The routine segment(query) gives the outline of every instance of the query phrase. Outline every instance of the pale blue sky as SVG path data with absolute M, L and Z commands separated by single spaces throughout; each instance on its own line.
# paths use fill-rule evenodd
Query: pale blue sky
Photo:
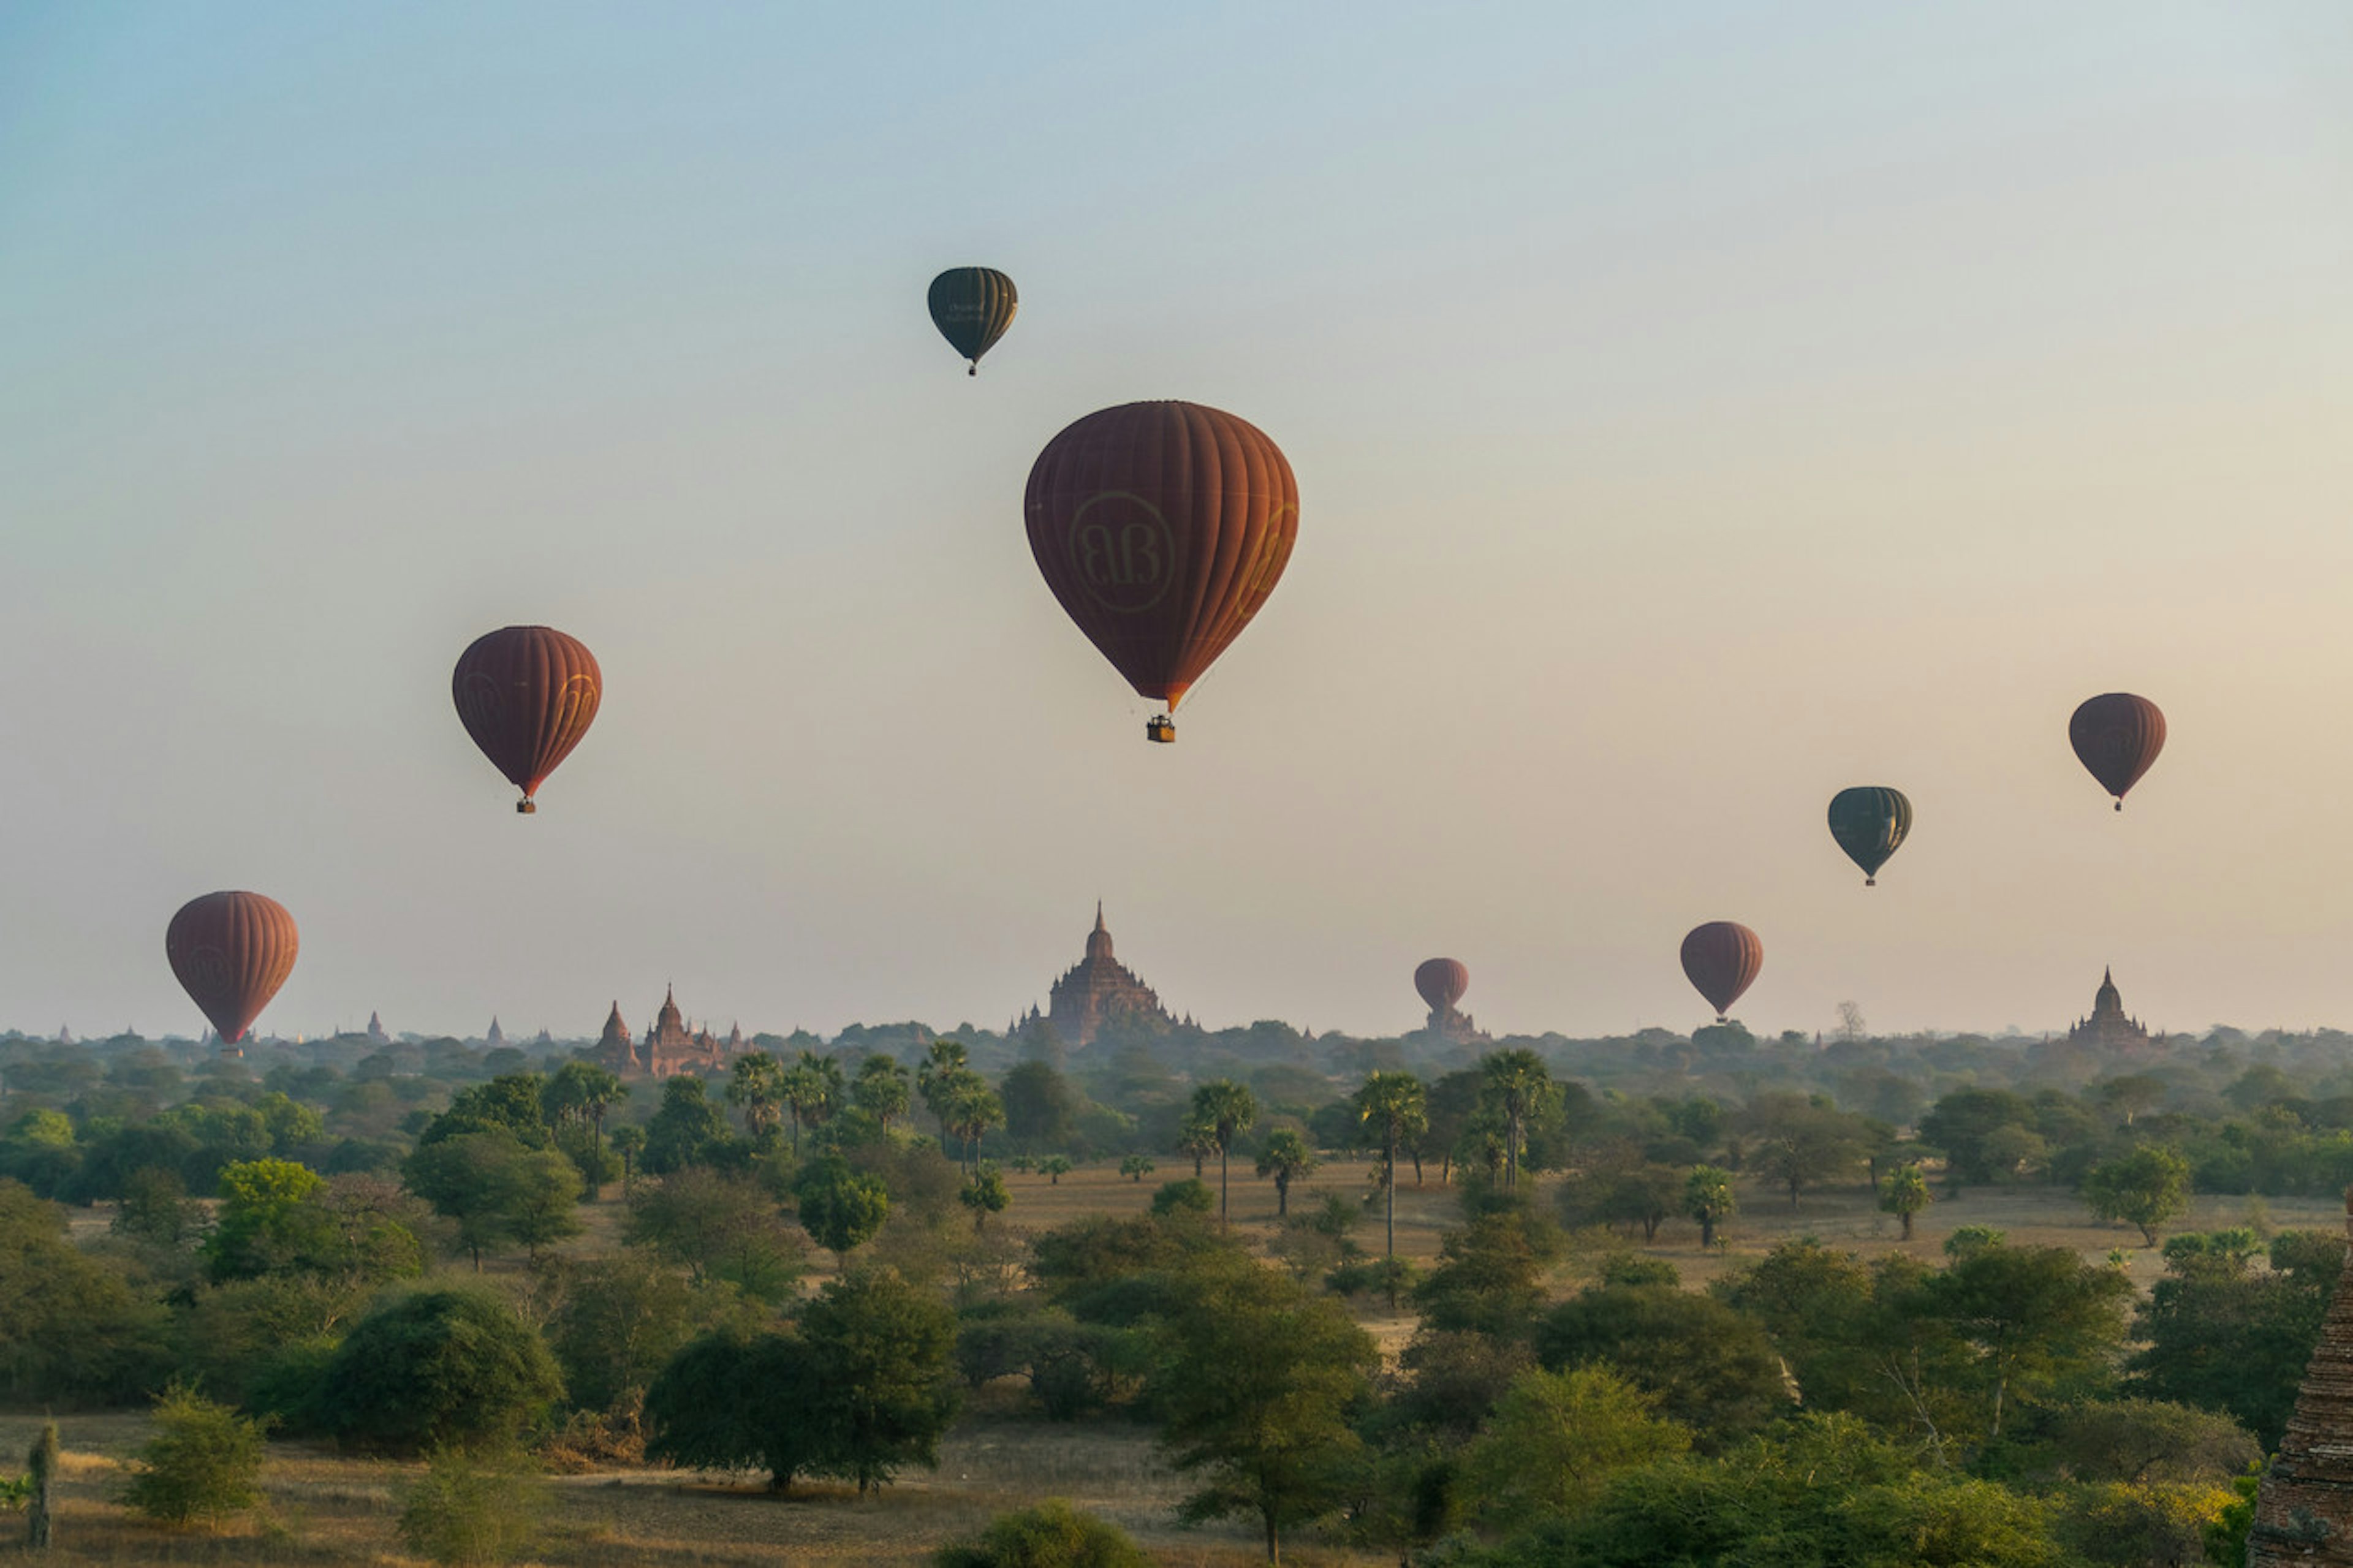
M 0 1026 L 195 1029 L 160 954 L 171 910 L 215 887 L 269 891 L 302 923 L 303 959 L 264 1025 L 593 1029 L 616 994 L 636 1020 L 673 976 L 688 1008 L 756 1028 L 906 1017 L 1002 1024 L 1073 957 L 1100 894 L 1124 952 L 1181 1011 L 1386 1033 L 1416 1024 L 1415 962 L 1459 956 L 1489 1028 L 1591 1032 L 1705 1021 L 1673 957 L 1690 924 L 1737 918 L 1764 935 L 1766 971 L 1740 1012 L 1757 1028 L 1829 1026 L 1842 998 L 1885 1028 L 2062 1025 L 2114 961 L 2129 1005 L 2160 1026 L 2353 1024 L 2353 816 L 2337 810 L 2353 683 L 2353 9 L 2314 5 L 1457 6 L 33 5 L 0 10 Z M 1141 703 L 1063 621 L 1028 559 L 1019 496 L 1030 459 L 1061 425 L 1103 404 L 1161 395 L 1230 408 L 1275 437 L 1300 476 L 1301 544 L 1271 605 L 1187 704 L 1178 746 L 1147 747 Z M 543 620 L 586 639 L 607 674 L 598 724 L 523 823 L 448 710 L 448 668 L 475 634 Z M 2173 721 L 2170 749 L 2118 820 L 2064 747 L 2073 704 L 2115 688 L 2150 695 Z M 1023 311 L 974 383 L 923 315 L 931 274 L 966 262 L 1010 271 Z M 1828 795 L 1862 781 L 1910 792 L 1916 835 L 1868 894 L 1822 829 Z

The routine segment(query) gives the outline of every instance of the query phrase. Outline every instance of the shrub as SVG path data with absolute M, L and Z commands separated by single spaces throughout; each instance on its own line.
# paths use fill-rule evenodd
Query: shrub
M 1080 1512 L 1061 1499 L 1050 1499 L 1034 1507 L 997 1517 L 975 1541 L 942 1547 L 934 1556 L 937 1568 L 1149 1568 L 1151 1560 L 1124 1531 L 1096 1517 Z
M 157 1434 L 138 1452 L 136 1466 L 122 1488 L 122 1500 L 138 1512 L 167 1524 L 183 1525 L 250 1509 L 260 1501 L 258 1482 L 265 1451 L 262 1423 L 238 1415 L 227 1406 L 206 1400 L 176 1383 L 158 1397 L 153 1415 Z
M 320 1393 L 322 1415 L 331 1430 L 361 1445 L 397 1452 L 417 1452 L 437 1447 L 494 1447 L 509 1443 L 562 1394 L 561 1377 L 539 1334 L 496 1297 L 471 1290 L 438 1289 L 399 1295 L 376 1307 L 351 1331 L 330 1362 Z
M 545 1487 L 527 1466 L 511 1454 L 482 1463 L 458 1447 L 433 1450 L 425 1474 L 402 1489 L 397 1531 L 409 1549 L 435 1563 L 467 1568 L 508 1563 L 529 1550 L 546 1509 Z

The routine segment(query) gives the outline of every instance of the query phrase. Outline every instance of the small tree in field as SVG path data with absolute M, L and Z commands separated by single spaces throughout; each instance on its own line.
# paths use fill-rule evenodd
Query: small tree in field
M 508 1456 L 480 1464 L 462 1449 L 446 1448 L 430 1452 L 427 1473 L 401 1490 L 402 1510 L 396 1528 L 408 1548 L 435 1563 L 460 1568 L 489 1568 L 513 1561 L 528 1550 L 538 1531 L 547 1502 L 544 1485 L 519 1457 Z
M 1139 1185 L 1144 1176 L 1153 1173 L 1155 1167 L 1154 1163 L 1146 1154 L 1132 1153 L 1123 1158 L 1119 1167 L 1119 1173 L 1130 1176 L 1133 1182 Z
M 1122 1530 L 1092 1515 L 1080 1512 L 1061 1499 L 1050 1499 L 1033 1507 L 996 1517 L 975 1541 L 943 1547 L 934 1554 L 934 1568 L 1150 1568 L 1151 1560 Z
M 206 1400 L 183 1385 L 174 1384 L 158 1397 L 153 1415 L 157 1434 L 138 1452 L 136 1467 L 122 1488 L 122 1500 L 133 1510 L 163 1523 L 184 1525 L 251 1509 L 261 1500 L 258 1482 L 264 1454 L 264 1432 L 260 1422 L 237 1415 L 230 1407 Z
M 1732 1173 L 1715 1166 L 1702 1165 L 1693 1168 L 1686 1178 L 1683 1204 L 1683 1211 L 1701 1225 L 1703 1247 L 1715 1246 L 1716 1226 L 1737 1212 Z
M 1010 1191 L 994 1163 L 985 1163 L 959 1191 L 959 1201 L 973 1214 L 976 1232 L 984 1230 L 988 1215 L 1003 1212 L 1011 1203 Z
M 2084 1174 L 2081 1193 L 2094 1215 L 2102 1219 L 2128 1221 L 2141 1230 L 2147 1246 L 2156 1246 L 2158 1226 L 2187 1211 L 2190 1172 L 2187 1160 L 2174 1150 L 2146 1144 L 2119 1157 L 2096 1163 Z
M 1074 1167 L 1069 1156 L 1062 1154 L 1049 1155 L 1039 1163 L 1038 1169 L 1050 1176 L 1050 1185 L 1059 1185 L 1059 1178 L 1060 1174 L 1071 1173 Z
M 1879 1205 L 1883 1211 L 1895 1215 L 1900 1219 L 1902 1239 L 1908 1242 L 1913 1239 L 1915 1218 L 1935 1200 L 1929 1184 L 1916 1163 L 1908 1163 L 1898 1167 L 1890 1173 Z
M 878 1176 L 854 1170 L 839 1154 L 828 1154 L 807 1164 L 795 1183 L 795 1195 L 801 1223 L 809 1235 L 841 1260 L 879 1231 L 890 1213 L 889 1189 Z

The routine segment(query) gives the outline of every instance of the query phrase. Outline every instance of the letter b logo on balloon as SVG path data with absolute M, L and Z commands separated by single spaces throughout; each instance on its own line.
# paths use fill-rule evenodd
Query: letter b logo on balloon
M 1152 609 L 1165 596 L 1176 574 L 1176 545 L 1173 531 L 1158 509 L 1132 492 L 1106 491 L 1089 498 L 1074 511 L 1066 539 L 1070 563 L 1090 596 L 1105 608 L 1126 615 Z

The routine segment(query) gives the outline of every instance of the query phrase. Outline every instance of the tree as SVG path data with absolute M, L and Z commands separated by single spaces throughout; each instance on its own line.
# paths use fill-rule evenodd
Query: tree
M 503 1130 L 527 1149 L 544 1149 L 553 1145 L 543 1104 L 542 1079 L 535 1073 L 501 1075 L 486 1083 L 470 1086 L 454 1096 L 448 1109 L 434 1119 L 418 1139 L 421 1147 L 447 1139 Z
M 1191 1102 L 1191 1118 L 1209 1128 L 1220 1163 L 1219 1209 L 1220 1225 L 1226 1222 L 1228 1212 L 1227 1160 L 1234 1136 L 1254 1125 L 1258 1113 L 1257 1100 L 1249 1089 L 1230 1079 L 1217 1079 L 1196 1087 Z
M 208 1274 L 215 1281 L 258 1275 L 285 1267 L 302 1244 L 299 1221 L 303 1201 L 325 1184 L 321 1177 L 301 1163 L 275 1159 L 232 1163 L 222 1169 L 219 1179 L 222 1196 L 214 1230 L 204 1245 Z
M 11 1403 L 37 1404 L 52 1400 L 126 1401 L 156 1385 L 168 1365 L 161 1307 L 135 1298 L 121 1276 L 102 1267 L 68 1242 L 66 1212 L 15 1182 L 0 1180 L 0 1389 Z
M 459 1242 L 470 1255 L 475 1271 L 480 1272 L 482 1253 L 514 1236 L 514 1205 L 525 1184 L 524 1163 L 530 1152 L 503 1128 L 459 1134 L 421 1146 L 404 1162 L 403 1175 L 408 1190 L 432 1206 L 435 1212 L 455 1222 Z
M 1058 1186 L 1060 1175 L 1071 1173 L 1075 1167 L 1069 1155 L 1057 1153 L 1047 1157 L 1038 1163 L 1037 1170 L 1049 1175 L 1050 1184 Z
M 807 1412 L 826 1443 L 826 1471 L 854 1480 L 861 1496 L 888 1482 L 896 1470 L 910 1464 L 936 1468 L 938 1441 L 956 1412 L 958 1398 L 953 1376 L 955 1317 L 934 1295 L 913 1288 L 891 1268 L 876 1268 L 830 1282 L 801 1310 L 800 1328 L 818 1372 L 823 1394 Z
M 2014 1247 L 2000 1243 L 1970 1248 L 1957 1257 L 1947 1269 L 1926 1279 L 1920 1310 L 1942 1321 L 1976 1350 L 1986 1404 L 1988 1438 L 1999 1439 L 2011 1393 L 2036 1394 L 2105 1367 L 2123 1341 L 2125 1306 L 2133 1292 L 2129 1279 L 2118 1269 L 2086 1262 L 2063 1247 Z
M 134 1510 L 161 1522 L 182 1526 L 198 1520 L 209 1521 L 255 1507 L 261 1500 L 258 1484 L 266 1447 L 262 1423 L 238 1415 L 231 1407 L 206 1400 L 176 1383 L 157 1397 L 151 1417 L 156 1433 L 138 1452 L 135 1466 L 122 1486 L 122 1500 Z
M 1345 1417 L 1379 1359 L 1373 1342 L 1340 1305 L 1248 1258 L 1224 1252 L 1203 1255 L 1187 1272 L 1166 1279 L 1163 1312 L 1155 1329 L 1163 1356 L 1153 1383 L 1155 1404 L 1164 1416 L 1162 1438 L 1180 1471 L 1207 1471 L 1212 1483 L 1187 1500 L 1184 1511 L 1198 1519 L 1255 1512 L 1263 1527 L 1268 1561 L 1279 1563 L 1281 1530 L 1324 1513 L 1335 1496 L 1335 1465 L 1358 1447 Z
M 561 1300 L 548 1321 L 546 1337 L 572 1403 L 589 1410 L 608 1410 L 626 1405 L 633 1394 L 639 1394 L 694 1333 L 705 1300 L 686 1281 L 638 1254 L 623 1250 L 582 1263 L 565 1280 Z
M 998 1092 L 1005 1110 L 1005 1129 L 1008 1136 L 1021 1151 L 1031 1152 L 1071 1143 L 1084 1100 L 1066 1077 L 1046 1061 L 1028 1061 L 1016 1066 L 1003 1079 Z
M 977 1074 L 967 1071 L 945 1093 L 940 1112 L 944 1131 L 961 1141 L 965 1146 L 964 1163 L 977 1171 L 979 1142 L 991 1129 L 1004 1124 L 1005 1111 L 999 1096 Z
M 797 1158 L 800 1130 L 819 1126 L 829 1121 L 845 1100 L 844 1079 L 838 1061 L 804 1049 L 796 1063 L 783 1072 L 779 1091 L 795 1126 L 793 1148 Z
M 1399 1143 L 1416 1137 L 1427 1127 L 1425 1092 L 1419 1079 L 1409 1074 L 1376 1071 L 1369 1075 L 1352 1099 L 1361 1124 L 1373 1135 L 1383 1154 L 1383 1177 L 1387 1207 L 1387 1240 L 1385 1257 L 1394 1270 L 1395 1161 Z M 1391 1285 L 1390 1306 L 1395 1307 L 1394 1283 Z
M 1531 1121 L 1543 1116 L 1557 1098 L 1558 1091 L 1541 1058 L 1532 1050 L 1518 1048 L 1488 1054 L 1479 1064 L 1482 1102 L 1498 1115 L 1503 1126 L 1504 1143 L 1504 1187 L 1515 1190 Z
M 589 1200 L 595 1203 L 601 1196 L 601 1181 L 607 1173 L 603 1157 L 603 1130 L 607 1113 L 628 1096 L 628 1089 L 615 1073 L 593 1063 L 576 1060 L 565 1063 L 543 1087 L 542 1100 L 543 1115 L 560 1129 L 566 1126 L 585 1126 L 590 1137 L 590 1154 L 583 1168 Z
M 1525 1341 L 1544 1299 L 1544 1273 L 1560 1256 L 1558 1233 L 1521 1200 L 1509 1200 L 1475 1213 L 1467 1226 L 1441 1237 L 1440 1263 L 1413 1292 L 1426 1328 L 1436 1331 L 1480 1332 L 1499 1339 Z
M 1834 1110 L 1825 1100 L 1811 1100 L 1798 1095 L 1778 1093 L 1756 1096 L 1742 1121 L 1757 1140 L 1751 1160 L 1756 1170 L 1788 1189 L 1793 1211 L 1798 1205 L 1802 1190 L 1854 1169 L 1862 1157 L 1863 1142 L 1858 1120 Z
M 803 1245 L 785 1222 L 775 1202 L 757 1184 L 744 1176 L 690 1167 L 638 1186 L 630 1197 L 623 1230 L 624 1239 L 686 1269 L 698 1289 L 716 1280 L 732 1284 L 754 1300 L 774 1304 L 788 1300 L 803 1269 Z
M 795 1195 L 801 1223 L 811 1237 L 836 1255 L 838 1262 L 880 1230 L 890 1212 L 889 1190 L 880 1178 L 853 1169 L 840 1154 L 828 1154 L 807 1163 L 795 1182 Z
M 1921 1141 L 1945 1152 L 1949 1178 L 1956 1184 L 1983 1184 L 2017 1166 L 2016 1141 L 1996 1141 L 1996 1135 L 2008 1128 L 2032 1136 L 2035 1118 L 2032 1105 L 2022 1097 L 2004 1089 L 1957 1089 L 1942 1097 L 1918 1121 Z
M 934 1568 L 1151 1568 L 1152 1560 L 1122 1531 L 1095 1516 L 1080 1512 L 1061 1499 L 1049 1499 L 1036 1506 L 997 1516 L 972 1541 L 942 1547 L 934 1554 Z
M 726 1161 L 735 1143 L 721 1108 L 710 1100 L 703 1079 L 677 1075 L 664 1081 L 661 1102 L 648 1122 L 641 1165 L 650 1173 L 660 1174 L 695 1165 Z
M 1692 1441 L 1688 1428 L 1655 1415 L 1658 1400 L 1603 1365 L 1586 1365 L 1561 1372 L 1529 1369 L 1506 1392 L 1482 1436 L 1462 1456 L 1463 1484 L 1474 1504 L 1491 1521 L 1509 1529 L 1543 1517 L 1579 1513 L 1596 1499 L 1612 1473 L 1687 1452 Z
M 874 1121 L 878 1128 L 887 1135 L 891 1123 L 907 1113 L 911 1101 L 910 1076 L 904 1067 L 888 1056 L 874 1052 L 862 1058 L 850 1092 L 857 1106 Z
M 1129 1176 L 1138 1185 L 1145 1174 L 1152 1173 L 1155 1167 L 1149 1156 L 1139 1153 L 1132 1153 L 1123 1157 L 1119 1168 L 1119 1174 Z
M 544 1482 L 519 1455 L 501 1455 L 487 1463 L 459 1448 L 431 1452 L 425 1474 L 407 1483 L 397 1494 L 401 1508 L 396 1528 L 406 1546 L 435 1563 L 480 1568 L 508 1563 L 527 1551 L 539 1531 L 549 1500 Z
M 361 1446 L 397 1453 L 417 1453 L 435 1447 L 498 1447 L 509 1443 L 563 1393 L 560 1374 L 541 1337 L 501 1299 L 474 1289 L 428 1289 L 393 1297 L 364 1316 L 335 1351 L 322 1379 L 319 1403 L 326 1423 L 338 1436 Z
M 2126 1153 L 2093 1165 L 2084 1177 L 2081 1192 L 2089 1208 L 2102 1220 L 2131 1222 L 2142 1232 L 2147 1247 L 2156 1246 L 2158 1226 L 2188 1210 L 2189 1163 L 2181 1154 L 2158 1145 L 2144 1144 Z
M 1538 1361 L 1547 1368 L 1563 1369 L 1601 1362 L 1658 1400 L 1657 1412 L 1691 1428 L 1703 1444 L 1713 1448 L 1759 1427 L 1792 1401 L 1780 1362 L 1759 1324 L 1715 1300 L 1667 1285 L 1594 1285 L 1553 1309 L 1537 1326 L 1535 1346 Z
M 1287 1217 L 1288 1191 L 1292 1182 L 1313 1173 L 1317 1163 L 1303 1136 L 1297 1130 L 1286 1127 L 1274 1130 L 1268 1136 L 1257 1160 L 1257 1173 L 1262 1177 L 1272 1176 L 1278 1194 L 1278 1218 Z
M 1694 1166 L 1684 1181 L 1682 1205 L 1683 1212 L 1701 1224 L 1703 1247 L 1715 1247 L 1716 1227 L 1737 1212 L 1732 1173 L 1712 1165 Z
M 1000 1173 L 993 1162 L 982 1164 L 971 1179 L 965 1183 L 959 1192 L 959 1201 L 974 1216 L 976 1232 L 984 1230 L 987 1215 L 1003 1212 L 1010 1204 L 1010 1192 Z
M 1879 1202 L 1880 1209 L 1896 1215 L 1901 1223 L 1903 1241 L 1913 1240 L 1915 1218 L 1935 1201 L 1930 1187 L 1916 1162 L 1908 1162 L 1891 1171 Z
M 2257 1270 L 2238 1248 L 2211 1247 L 2197 1234 L 2175 1236 L 2165 1244 L 2167 1268 L 2138 1310 L 2133 1333 L 2144 1345 L 2128 1362 L 2128 1387 L 2147 1396 L 2227 1413 L 2252 1432 L 2266 1452 L 2279 1446 L 2314 1346 L 2318 1342 L 2343 1266 L 2345 1239 L 2321 1232 L 2283 1232 L 2270 1244 L 2269 1268 Z
M 1176 1152 L 1191 1158 L 1194 1164 L 1194 1180 L 1202 1179 L 1206 1158 L 1218 1151 L 1214 1123 L 1204 1120 L 1189 1110 L 1179 1123 Z
M 625 1190 L 633 1184 L 636 1163 L 644 1151 L 647 1140 L 645 1130 L 633 1124 L 616 1129 L 612 1137 L 612 1148 L 622 1162 Z
M 536 1258 L 544 1247 L 580 1233 L 583 1227 L 576 1212 L 585 1184 L 577 1166 L 569 1158 L 553 1149 L 527 1152 L 513 1165 L 506 1204 L 507 1232 Z
M 728 1103 L 742 1111 L 747 1131 L 756 1148 L 772 1149 L 783 1114 L 786 1092 L 786 1071 L 776 1058 L 765 1051 L 753 1051 L 734 1060 L 725 1095 Z M 797 1112 L 793 1118 L 793 1154 L 797 1158 L 801 1119 Z
M 809 1345 L 797 1335 L 717 1332 L 694 1340 L 672 1357 L 649 1386 L 644 1404 L 649 1458 L 714 1471 L 756 1466 L 769 1472 L 771 1491 L 786 1493 L 798 1476 L 818 1472 L 828 1456 L 826 1436 L 811 1415 L 811 1407 L 824 1397 L 823 1371 Z

